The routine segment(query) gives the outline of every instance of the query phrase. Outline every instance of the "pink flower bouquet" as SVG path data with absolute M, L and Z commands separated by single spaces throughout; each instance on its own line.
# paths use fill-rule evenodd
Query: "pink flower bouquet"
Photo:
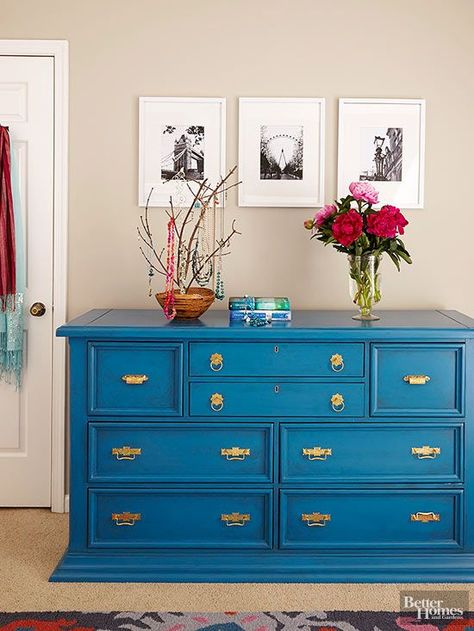
M 408 221 L 397 207 L 390 205 L 383 205 L 380 210 L 373 209 L 373 204 L 378 203 L 378 193 L 369 182 L 354 182 L 349 186 L 350 194 L 340 200 L 317 211 L 313 218 L 304 221 L 305 228 L 312 231 L 311 237 L 321 241 L 326 245 L 331 244 L 339 251 L 355 256 L 371 255 L 378 256 L 385 252 L 391 259 L 400 271 L 400 260 L 412 263 L 410 256 L 399 236 L 404 234 L 404 228 L 408 225 Z
M 311 238 L 315 238 L 326 245 L 331 244 L 335 249 L 348 255 L 351 284 L 351 296 L 354 302 L 359 308 L 360 313 L 354 318 L 365 320 L 379 319 L 372 312 L 372 306 L 381 300 L 379 268 L 383 252 L 387 254 L 399 271 L 401 260 L 411 264 L 410 255 L 400 237 L 409 223 L 399 209 L 392 205 L 383 205 L 380 210 L 373 209 L 373 204 L 377 204 L 379 195 L 369 182 L 354 182 L 349 186 L 350 194 L 331 205 L 326 205 L 311 218 L 304 222 L 304 227 L 312 232 Z

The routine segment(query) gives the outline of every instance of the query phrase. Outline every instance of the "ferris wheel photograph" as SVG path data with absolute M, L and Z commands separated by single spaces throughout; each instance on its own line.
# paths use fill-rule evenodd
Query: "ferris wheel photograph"
M 303 176 L 303 126 L 299 125 L 271 126 L 266 125 L 260 127 L 260 180 L 302 180 Z

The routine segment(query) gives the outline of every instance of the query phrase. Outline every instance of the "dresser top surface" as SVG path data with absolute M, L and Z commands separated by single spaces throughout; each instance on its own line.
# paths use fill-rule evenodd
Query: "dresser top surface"
M 167 321 L 159 309 L 95 309 L 76 318 L 58 329 L 57 335 L 67 337 L 82 337 L 109 334 L 125 329 L 132 333 L 165 335 L 170 337 L 207 336 L 219 332 L 238 337 L 242 336 L 273 337 L 280 335 L 289 336 L 301 334 L 336 331 L 344 332 L 346 336 L 372 333 L 379 337 L 384 332 L 391 331 L 434 332 L 438 331 L 464 335 L 474 333 L 474 319 L 455 311 L 427 310 L 379 311 L 380 320 L 373 322 L 361 322 L 352 319 L 353 311 L 304 310 L 292 312 L 292 322 L 279 322 L 261 327 L 252 327 L 242 323 L 229 323 L 229 314 L 227 310 L 211 310 L 198 320 Z

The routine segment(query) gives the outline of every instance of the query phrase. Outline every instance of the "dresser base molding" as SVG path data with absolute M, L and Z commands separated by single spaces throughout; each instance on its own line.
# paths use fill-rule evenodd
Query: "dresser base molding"
M 433 555 L 419 554 L 362 556 L 356 555 L 309 555 L 299 556 L 273 553 L 228 555 L 224 553 L 214 554 L 173 553 L 117 554 L 112 553 L 98 554 L 93 552 L 81 553 L 67 552 L 50 578 L 51 582 L 189 582 L 222 583 L 234 582 L 303 583 L 309 582 L 330 583 L 360 582 L 367 583 L 423 583 L 474 582 L 474 554 L 439 554 Z

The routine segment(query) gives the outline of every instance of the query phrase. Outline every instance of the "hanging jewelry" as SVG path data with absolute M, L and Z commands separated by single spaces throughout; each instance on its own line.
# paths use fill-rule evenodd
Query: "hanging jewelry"
M 149 268 L 148 277 L 148 283 L 149 287 L 148 296 L 151 297 L 152 295 L 152 283 L 154 275 L 154 271 L 152 267 Z
M 192 269 L 196 282 L 201 286 L 206 286 L 209 282 L 212 276 L 213 270 L 213 266 L 212 261 L 209 257 L 209 233 L 209 208 L 207 205 L 202 207 L 200 220 L 196 242 L 192 257 Z
M 223 276 L 222 255 L 225 228 L 224 223 L 224 192 L 222 195 L 221 206 L 219 212 L 219 225 L 220 235 L 219 242 L 221 246 L 217 255 L 217 264 L 216 281 L 215 296 L 217 300 L 223 300 L 225 296 Z M 216 195 L 214 198 L 214 216 L 216 211 L 217 197 Z
M 179 267 L 177 271 L 178 283 L 179 290 L 181 294 L 186 294 L 186 277 L 187 255 L 187 246 L 183 243 L 179 246 L 178 255 L 179 263 Z
M 148 297 L 151 297 L 153 293 L 153 280 L 155 273 L 154 269 L 150 262 L 148 273 Z M 148 256 L 146 260 L 151 261 L 153 257 L 153 251 L 150 243 L 147 248 L 147 252 Z
M 166 293 L 165 301 L 163 309 L 165 317 L 169 320 L 171 320 L 176 316 L 174 287 L 174 274 L 175 262 L 174 258 L 175 254 L 175 222 L 174 218 L 171 218 L 168 223 L 167 248 L 166 277 L 165 293 Z
M 174 205 L 174 215 L 177 219 L 184 211 L 184 207 L 186 202 L 185 183 L 185 177 L 181 170 L 174 176 L 175 184 L 175 194 L 173 199 Z M 186 294 L 186 286 L 187 248 L 184 241 L 179 245 L 178 254 L 178 259 L 179 263 L 177 271 L 177 281 L 180 294 Z M 190 220 L 192 221 L 192 214 L 191 212 Z
M 154 252 L 152 242 L 152 236 L 148 221 L 148 203 L 153 191 L 153 187 L 149 194 L 145 209 L 144 216 L 140 216 L 141 226 L 137 228 L 138 232 L 138 240 L 143 242 L 146 248 L 146 255 L 143 246 L 139 246 L 142 253 L 149 265 L 148 272 L 148 296 L 151 297 L 153 293 L 153 278 L 155 274 L 154 268 L 151 262 L 154 256 Z M 147 238 L 144 238 L 142 234 L 141 230 L 142 228 Z
M 174 192 L 170 199 L 165 247 L 158 251 L 148 221 L 148 203 L 153 192 L 152 188 L 143 214 L 139 218 L 137 229 L 140 244 L 139 248 L 147 264 L 148 294 L 152 296 L 154 276 L 161 273 L 165 278 L 165 289 L 164 312 L 168 319 L 174 318 L 177 311 L 177 297 L 181 292 L 186 293 L 187 288 L 195 281 L 203 286 L 211 284 L 214 280 L 214 289 L 221 301 L 224 296 L 224 290 L 222 257 L 226 254 L 233 236 L 240 233 L 235 227 L 235 220 L 228 235 L 224 236 L 224 201 L 219 216 L 217 207 L 221 198 L 225 197 L 226 183 L 234 172 L 235 168 L 213 188 L 206 179 L 201 185 L 190 206 L 185 202 L 188 198 L 188 189 L 192 192 L 182 170 L 173 178 Z M 220 227 L 216 226 L 220 217 Z M 231 188 L 237 184 L 227 187 Z

